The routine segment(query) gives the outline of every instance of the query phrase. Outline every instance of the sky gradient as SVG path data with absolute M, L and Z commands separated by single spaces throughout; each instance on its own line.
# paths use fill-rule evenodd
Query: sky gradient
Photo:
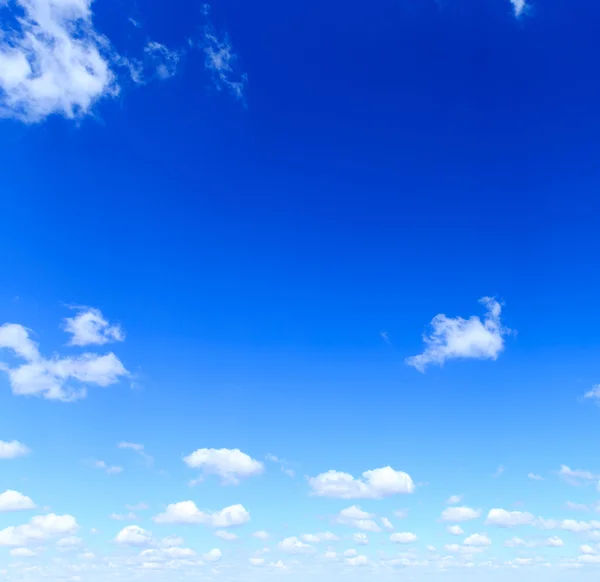
M 0 577 L 10 582 L 140 580 L 159 582 L 191 580 L 324 582 L 380 580 L 530 582 L 590 582 L 600 575 L 600 464 L 593 448 L 600 424 L 598 272 L 600 82 L 595 63 L 600 7 L 590 1 L 542 0 L 379 0 L 375 4 L 306 1 L 298 4 L 225 0 L 209 5 L 183 0 L 168 4 L 139 0 L 10 0 L 0 4 L 0 145 L 3 151 L 0 244 Z

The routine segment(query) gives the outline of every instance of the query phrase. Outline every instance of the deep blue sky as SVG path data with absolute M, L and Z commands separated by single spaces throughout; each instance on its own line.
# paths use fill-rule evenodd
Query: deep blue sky
M 447 496 L 464 492 L 473 508 L 507 507 L 563 520 L 566 500 L 594 503 L 594 486 L 573 490 L 555 475 L 562 464 L 600 473 L 593 451 L 600 412 L 580 397 L 598 382 L 599 325 L 598 226 L 600 167 L 600 76 L 597 69 L 599 7 L 595 2 L 536 1 L 517 19 L 508 0 L 379 0 L 375 3 L 238 1 L 214 2 L 209 18 L 218 34 L 228 34 L 239 71 L 248 75 L 242 99 L 216 88 L 199 49 L 186 48 L 173 78 L 140 86 L 123 79 L 119 96 L 99 99 L 90 115 L 73 121 L 56 114 L 33 124 L 7 118 L 0 121 L 2 193 L 0 200 L 0 319 L 33 329 L 45 355 L 62 351 L 66 340 L 56 324 L 69 313 L 64 304 L 92 305 L 127 329 L 127 340 L 117 351 L 139 387 L 94 388 L 85 401 L 69 404 L 13 396 L 7 383 L 0 395 L 0 426 L 7 436 L 46 452 L 0 487 L 22 490 L 20 479 L 47 479 L 64 512 L 85 512 L 83 499 L 66 508 L 68 496 L 52 466 L 82 474 L 92 494 L 105 488 L 76 463 L 89 456 L 109 456 L 118 440 L 142 441 L 171 476 L 171 494 L 159 496 L 160 480 L 138 495 L 140 476 L 125 485 L 130 503 L 143 498 L 155 508 L 191 497 L 180 456 L 200 447 L 237 448 L 261 460 L 268 451 L 293 462 L 298 479 L 263 486 L 286 507 L 288 486 L 297 506 L 282 518 L 254 483 L 247 494 L 275 532 L 285 522 L 294 536 L 316 526 L 306 517 L 336 512 L 351 502 L 330 508 L 307 496 L 304 478 L 333 469 L 354 474 L 389 465 L 428 485 L 411 500 L 398 500 L 389 510 L 418 505 L 429 521 L 418 537 L 447 535 L 436 520 Z M 149 38 L 175 48 L 202 41 L 206 19 L 198 3 L 121 2 L 118 8 L 99 0 L 94 3 L 94 25 L 124 55 L 133 55 Z M 423 350 L 421 336 L 434 316 L 483 316 L 477 300 L 486 295 L 503 301 L 502 323 L 513 330 L 498 361 L 452 361 L 421 374 L 403 361 Z M 220 507 L 238 502 L 216 488 L 200 505 Z M 573 538 L 563 558 L 577 560 L 577 546 L 590 540 Z M 545 476 L 546 482 L 527 481 L 528 471 Z M 506 467 L 501 481 L 490 478 L 499 465 Z M 121 527 L 102 525 L 107 540 Z M 503 538 L 492 539 L 504 561 Z M 31 496 L 43 497 L 41 487 L 31 484 Z M 65 453 L 50 461 L 51 449 Z

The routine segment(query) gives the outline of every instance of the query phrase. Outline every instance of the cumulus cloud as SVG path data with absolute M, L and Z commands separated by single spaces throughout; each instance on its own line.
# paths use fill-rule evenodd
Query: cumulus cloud
M 484 534 L 473 534 L 465 539 L 463 543 L 466 546 L 480 547 L 484 546 L 488 546 L 492 544 L 492 543 L 488 536 Z
M 452 495 L 446 500 L 446 504 L 449 505 L 455 505 L 461 502 L 463 497 L 462 495 Z
M 33 509 L 36 507 L 32 499 L 15 490 L 7 490 L 0 494 L 0 512 L 9 512 Z
M 381 531 L 381 529 L 374 520 L 375 515 L 364 511 L 358 506 L 355 505 L 342 510 L 337 517 L 337 523 L 365 531 L 377 533 Z
M 264 469 L 264 465 L 238 449 L 208 449 L 204 448 L 195 451 L 183 459 L 186 464 L 191 468 L 200 469 L 205 473 L 218 475 L 222 480 L 223 484 L 230 485 L 234 485 L 239 484 L 240 479 L 260 474 Z
M 116 543 L 127 546 L 132 546 L 137 547 L 150 545 L 153 541 L 152 533 L 136 525 L 131 525 L 122 529 L 117 535 L 115 539 Z
M 247 83 L 247 75 L 238 71 L 236 64 L 238 57 L 227 34 L 219 35 L 212 24 L 208 23 L 205 27 L 202 45 L 205 57 L 205 67 L 212 75 L 215 85 L 218 90 L 227 90 L 233 94 L 237 99 L 243 99 Z
M 356 478 L 349 474 L 332 470 L 309 479 L 309 485 L 312 490 L 312 494 L 316 496 L 329 497 L 345 499 L 378 499 L 397 494 L 409 494 L 414 492 L 415 486 L 410 476 L 406 473 L 394 470 L 390 466 L 364 472 L 361 479 Z
M 237 535 L 231 532 L 224 530 L 220 530 L 215 532 L 215 536 L 225 541 L 234 541 L 238 539 Z
M 393 524 L 391 522 L 387 517 L 382 517 L 380 520 L 385 529 L 389 530 L 393 530 L 394 528 Z
M 509 511 L 502 509 L 491 509 L 488 514 L 485 524 L 506 528 L 524 525 L 532 525 L 535 521 L 535 517 L 531 514 L 527 512 L 513 511 Z
M 357 555 L 357 556 L 346 558 L 346 563 L 351 566 L 366 566 L 370 563 L 367 557 L 363 555 Z
M 496 360 L 504 348 L 504 336 L 511 332 L 507 328 L 503 327 L 500 320 L 501 306 L 499 302 L 489 297 L 485 297 L 479 300 L 486 307 L 486 314 L 483 321 L 477 316 L 471 316 L 468 320 L 461 317 L 449 318 L 441 313 L 432 319 L 430 334 L 423 334 L 423 340 L 426 346 L 424 353 L 406 359 L 406 363 L 424 373 L 427 366 L 432 364 L 443 365 L 448 359 L 487 359 Z
M 447 526 L 447 531 L 452 535 L 454 535 L 459 536 L 464 534 L 464 530 L 459 526 L 457 525 Z
M 8 350 L 18 359 L 25 360 L 24 364 L 13 366 L 0 362 L 0 370 L 7 372 L 13 395 L 40 396 L 51 400 L 72 401 L 86 396 L 86 385 L 94 384 L 103 387 L 116 383 L 122 378 L 128 376 L 128 372 L 118 358 L 112 353 L 102 355 L 87 353 L 74 357 L 61 358 L 55 355 L 47 359 L 40 354 L 37 343 L 30 338 L 28 330 L 20 324 L 6 323 L 0 327 L 0 349 Z
M 0 4 L 4 22 L 9 22 L 9 12 L 20 15 L 12 20 L 13 26 L 5 26 L 0 41 L 0 115 L 19 119 L 28 122 L 36 122 L 52 114 L 59 114 L 69 118 L 74 118 L 87 114 L 99 98 L 118 94 L 119 89 L 110 66 L 113 51 L 107 38 L 101 35 L 94 29 L 91 8 L 92 0 L 8 0 Z
M 315 548 L 309 544 L 303 542 L 296 537 L 290 537 L 281 541 L 278 545 L 278 549 L 283 552 L 293 554 L 302 554 L 313 553 L 315 550 Z
M 444 510 L 441 515 L 442 522 L 459 523 L 479 518 L 481 515 L 481 510 L 477 510 L 472 508 L 461 506 L 451 507 Z
M 103 345 L 107 343 L 116 341 L 120 342 L 125 340 L 125 335 L 119 324 L 110 324 L 103 316 L 100 310 L 88 307 L 77 307 L 78 313 L 73 317 L 64 319 L 64 330 L 72 336 L 69 342 L 70 345 L 78 346 L 95 345 Z
M 252 537 L 259 539 L 264 540 L 268 539 L 270 537 L 268 533 L 266 531 L 262 530 L 258 531 L 257 531 L 252 534 Z
M 216 512 L 207 512 L 199 510 L 193 501 L 184 501 L 177 503 L 168 505 L 164 513 L 159 514 L 153 518 L 156 523 L 161 524 L 202 524 L 218 528 L 226 528 L 241 525 L 250 521 L 250 513 L 241 505 L 233 505 Z
M 418 538 L 417 538 L 416 534 L 409 532 L 401 532 L 395 533 L 390 535 L 390 541 L 394 543 L 404 544 L 408 544 L 416 542 Z
M 14 459 L 20 457 L 28 455 L 31 451 L 27 446 L 20 442 L 15 440 L 9 442 L 0 440 L 0 460 Z
M 31 545 L 40 544 L 49 539 L 56 537 L 61 537 L 67 534 L 73 533 L 79 528 L 76 519 L 70 515 L 59 515 L 51 513 L 46 515 L 34 516 L 27 524 L 16 526 L 10 526 L 0 531 L 0 546 L 17 547 L 25 547 Z
M 600 479 L 600 475 L 597 475 L 589 471 L 580 469 L 574 470 L 565 465 L 561 465 L 558 475 L 566 482 L 571 485 L 576 486 L 587 484 L 598 481 Z
M 304 534 L 300 536 L 301 540 L 307 543 L 313 544 L 323 542 L 329 542 L 338 541 L 339 537 L 334 534 L 330 532 L 323 532 L 315 534 Z

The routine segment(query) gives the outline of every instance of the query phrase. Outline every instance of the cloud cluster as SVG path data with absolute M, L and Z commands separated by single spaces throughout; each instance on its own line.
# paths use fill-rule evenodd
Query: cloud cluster
M 9 442 L 5 441 L 0 441 L 0 460 L 14 459 L 20 457 L 28 455 L 31 451 L 28 447 L 18 441 L 14 440 Z
M 69 344 L 75 346 L 100 345 L 116 341 L 120 342 L 125 340 L 125 335 L 120 325 L 116 324 L 110 324 L 103 316 L 100 310 L 88 307 L 78 307 L 78 312 L 75 316 L 64 320 L 64 330 L 72 336 Z
M 10 512 L 34 509 L 36 506 L 32 499 L 17 491 L 11 490 L 7 490 L 0 494 L 0 512 Z
M 25 363 L 11 366 L 0 361 L 0 370 L 7 373 L 13 394 L 29 396 L 40 396 L 50 400 L 72 401 L 85 397 L 87 392 L 86 385 L 109 386 L 130 375 L 117 356 L 112 352 L 102 355 L 87 352 L 77 356 L 61 357 L 57 355 L 47 358 L 41 355 L 37 343 L 32 340 L 28 330 L 20 324 L 6 323 L 0 327 L 0 348 L 11 352 L 17 360 L 24 360 Z M 96 338 L 88 333 L 93 328 L 80 322 L 75 324 L 71 332 L 75 341 L 84 342 Z
M 200 469 L 207 474 L 213 474 L 221 477 L 223 484 L 230 485 L 235 485 L 239 484 L 241 478 L 245 478 L 257 475 L 264 471 L 264 465 L 238 449 L 209 449 L 205 448 L 198 449 L 183 459 L 189 468 Z
M 10 526 L 0 531 L 0 546 L 15 547 L 23 547 L 31 545 L 38 545 L 54 537 L 61 537 L 67 534 L 74 533 L 79 527 L 75 518 L 70 515 L 59 515 L 51 513 L 45 515 L 35 516 L 26 524 L 18 526 Z
M 486 314 L 483 321 L 477 316 L 471 316 L 468 320 L 461 317 L 450 318 L 443 314 L 436 315 L 431 322 L 431 330 L 429 334 L 423 334 L 423 340 L 426 346 L 423 353 L 406 359 L 406 363 L 424 373 L 427 366 L 432 364 L 443 365 L 448 359 L 487 359 L 496 360 L 504 348 L 504 338 L 510 331 L 502 325 L 500 320 L 501 306 L 499 302 L 489 297 L 485 297 L 479 300 L 486 307 Z
M 390 466 L 367 471 L 362 474 L 362 479 L 356 478 L 347 473 L 331 470 L 309 479 L 308 483 L 314 496 L 339 498 L 344 499 L 378 499 L 397 494 L 409 494 L 414 492 L 415 486 L 411 477 L 406 473 L 397 471 Z
M 156 515 L 153 519 L 158 524 L 201 524 L 217 528 L 225 528 L 242 525 L 246 523 L 250 520 L 250 513 L 241 505 L 233 505 L 216 512 L 206 512 L 199 509 L 193 501 L 185 501 L 168 505 L 166 509 L 163 513 Z

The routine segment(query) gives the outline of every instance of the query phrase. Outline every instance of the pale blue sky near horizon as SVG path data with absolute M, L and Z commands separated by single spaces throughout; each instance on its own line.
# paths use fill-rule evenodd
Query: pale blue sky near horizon
M 600 569 L 600 466 L 592 448 L 600 422 L 598 273 L 598 169 L 600 78 L 594 69 L 600 8 L 591 2 L 495 0 L 380 0 L 372 5 L 309 1 L 299 4 L 223 0 L 215 3 L 84 0 L 10 0 L 0 8 L 0 146 L 3 150 L 0 247 L 0 570 L 3 579 L 95 582 L 115 578 L 229 580 L 336 580 L 407 579 L 592 581 Z

